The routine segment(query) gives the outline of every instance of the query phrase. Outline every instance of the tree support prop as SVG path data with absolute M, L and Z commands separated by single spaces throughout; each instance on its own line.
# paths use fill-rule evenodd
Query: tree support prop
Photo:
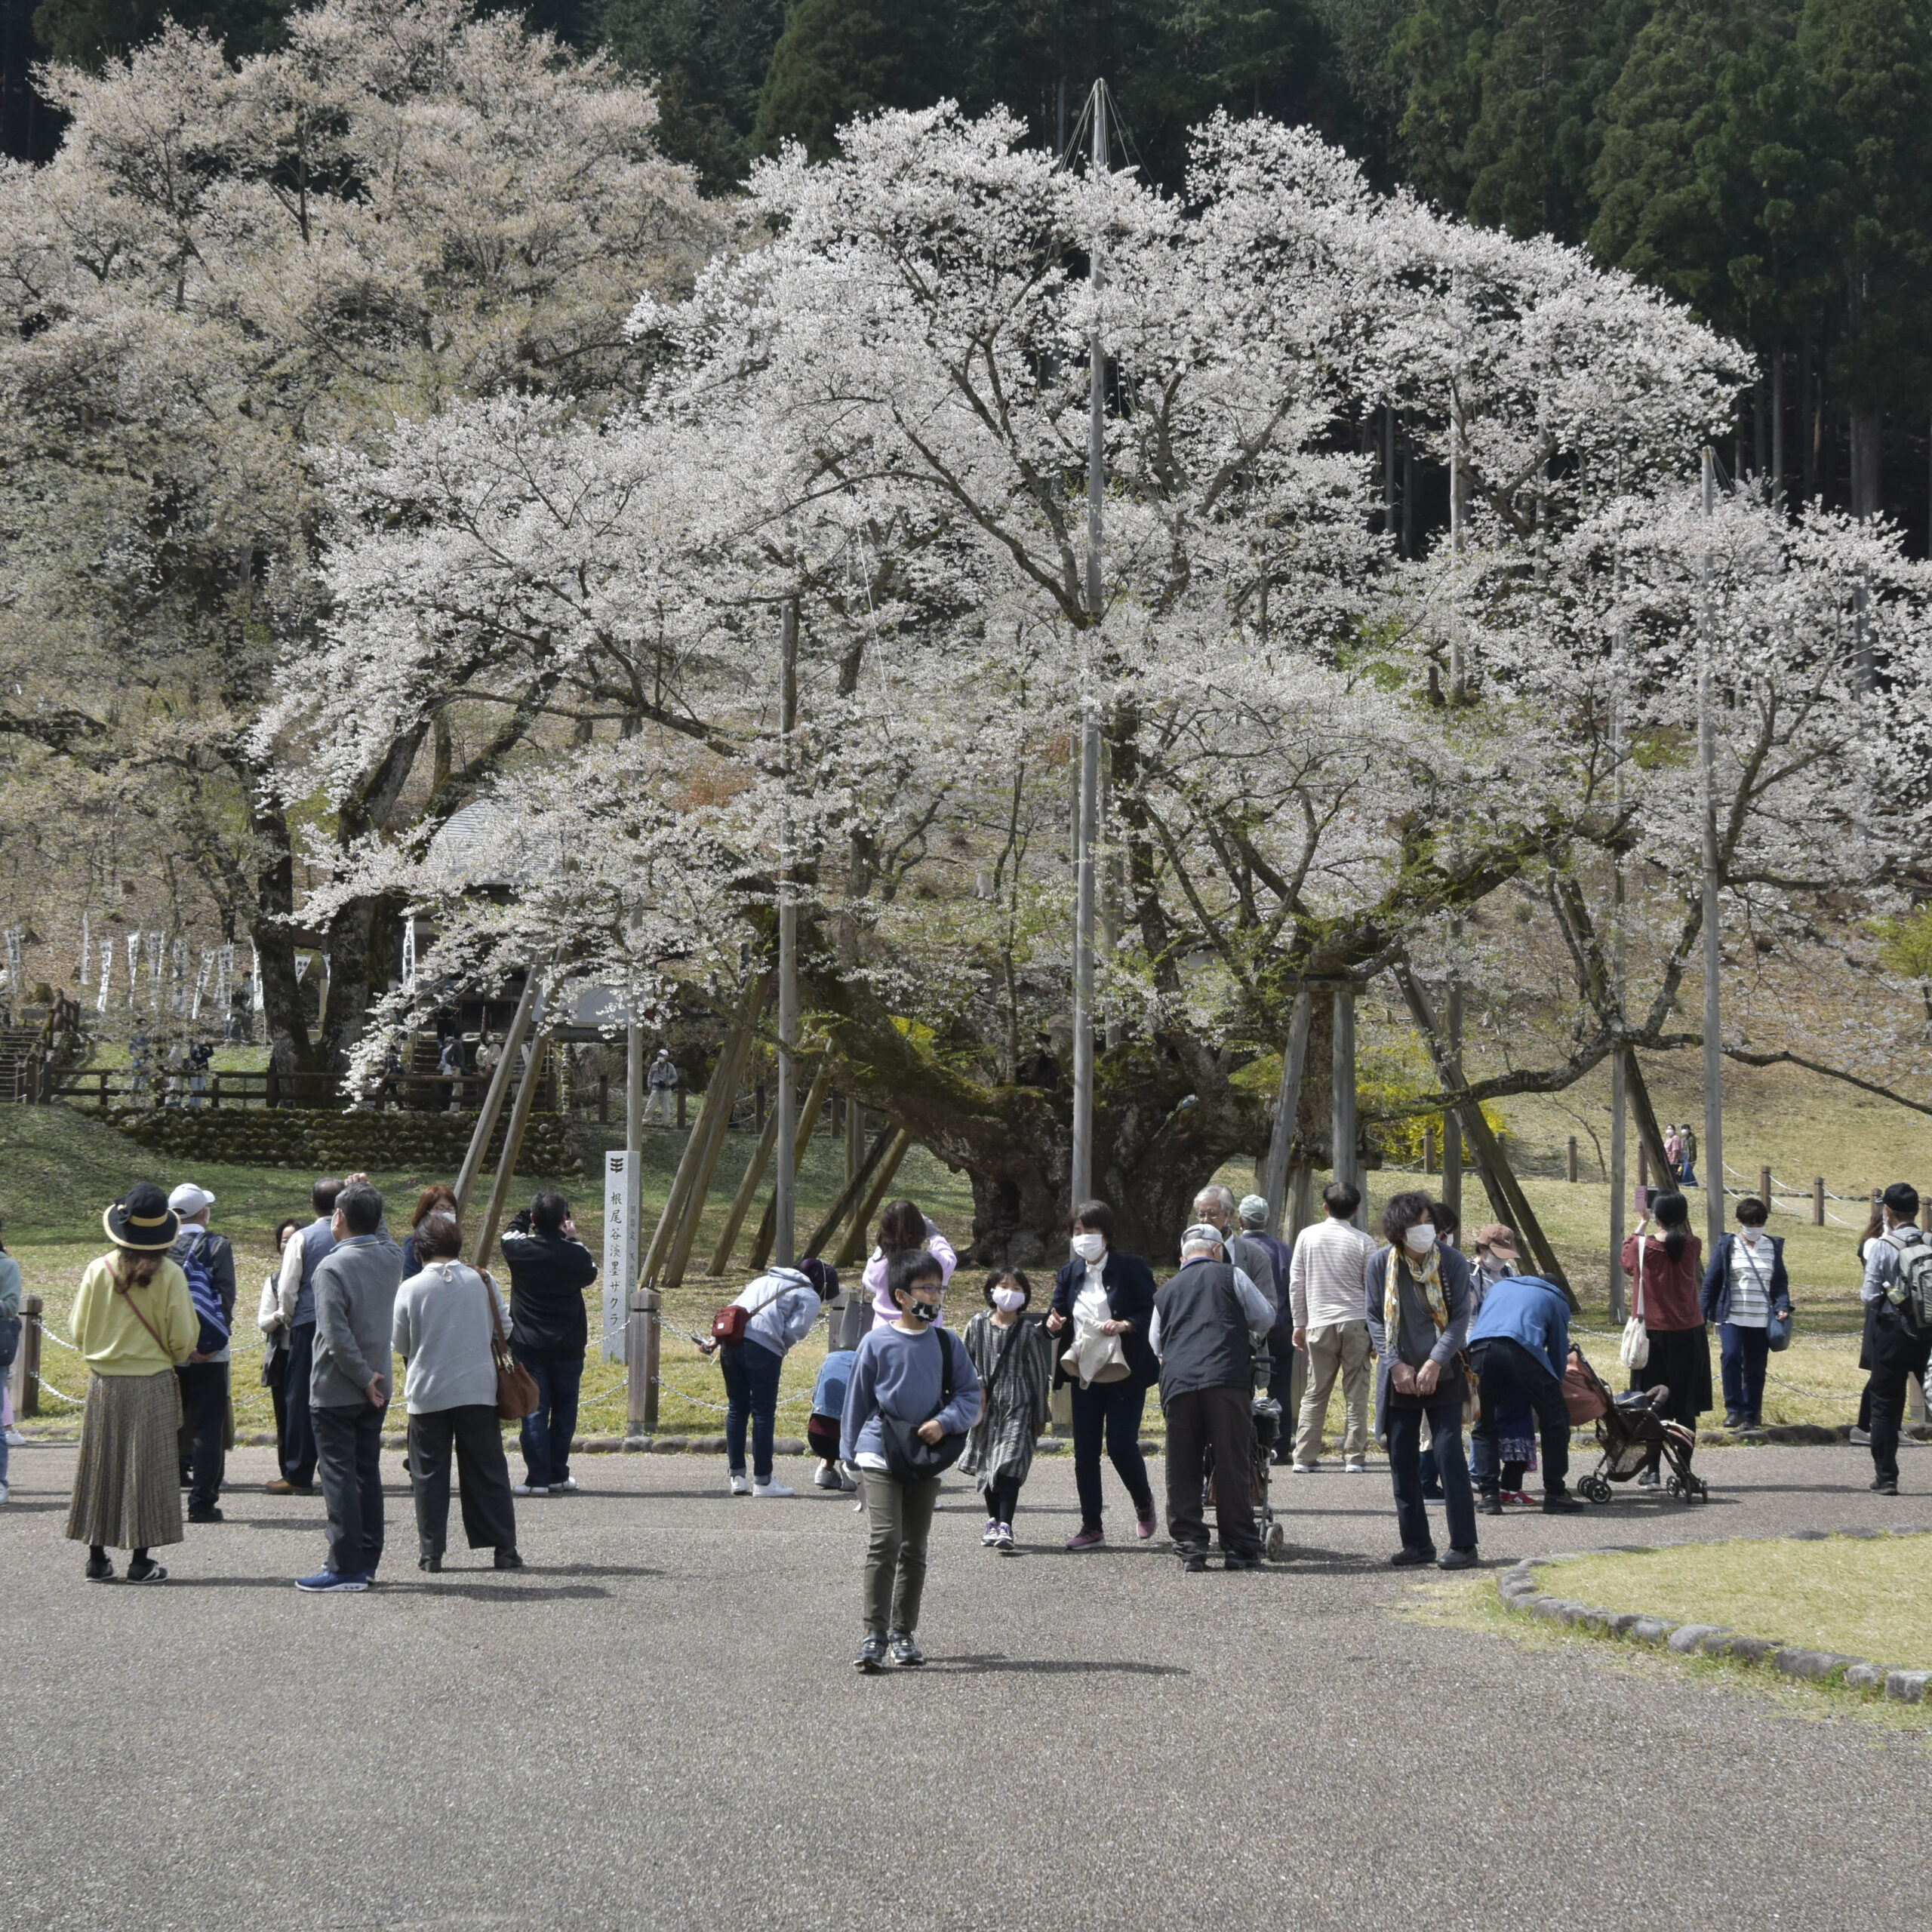
M 848 1180 L 804 1247 L 804 1255 L 817 1256 L 848 1215 L 854 1203 L 862 1197 L 896 1137 L 896 1131 L 888 1125 L 875 1137 L 851 1178 Z
M 821 1113 L 829 1097 L 832 1070 L 830 1055 L 821 1059 L 800 1114 L 794 1163 L 794 1177 L 802 1170 L 804 1156 Z M 770 1257 L 775 1234 L 777 1204 L 775 1191 L 767 1201 L 749 1259 L 752 1269 L 763 1271 Z
M 780 1112 L 775 1106 L 768 1115 L 727 1215 L 725 1223 L 712 1252 L 709 1271 L 712 1276 L 722 1275 L 728 1269 L 736 1241 L 771 1161 L 777 1140 Z M 814 1077 L 813 1091 L 817 1092 L 820 1081 Z
M 483 1233 L 472 1254 L 472 1266 L 485 1269 L 502 1223 L 504 1207 L 540 1081 L 543 1056 L 548 1043 L 548 1034 L 540 1031 L 535 1034 L 518 1089 L 486 1211 Z
M 909 1131 L 901 1131 L 894 1136 L 878 1168 L 854 1210 L 848 1232 L 835 1259 L 835 1266 L 854 1266 L 865 1257 L 866 1228 L 874 1218 L 912 1141 Z
M 1563 1290 L 1574 1312 L 1581 1307 L 1557 1257 L 1478 1105 L 1455 1108 L 1455 1117 L 1475 1157 L 1493 1211 L 1511 1225 L 1527 1244 L 1540 1273 Z M 1406 1004 L 1429 1051 L 1439 1081 L 1447 1091 L 1456 1091 L 1463 1084 L 1460 1069 L 1455 1067 L 1436 1029 L 1435 1017 L 1411 969 L 1404 963 L 1393 968 Z
M 504 1041 L 501 1054 L 487 1087 L 482 1106 L 454 1189 L 459 1220 L 464 1213 L 509 1088 L 526 1034 L 540 1014 L 537 1010 L 541 995 L 540 975 L 534 966 L 527 971 L 525 985 Z M 484 1265 L 480 1255 L 475 1265 Z

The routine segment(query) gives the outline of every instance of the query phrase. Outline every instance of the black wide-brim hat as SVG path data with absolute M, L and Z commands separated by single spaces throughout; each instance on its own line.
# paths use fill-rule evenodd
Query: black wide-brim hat
M 169 1208 L 165 1195 L 157 1185 L 143 1183 L 132 1188 L 103 1214 L 105 1232 L 117 1246 L 135 1251 L 158 1251 L 169 1249 L 180 1235 L 180 1217 Z

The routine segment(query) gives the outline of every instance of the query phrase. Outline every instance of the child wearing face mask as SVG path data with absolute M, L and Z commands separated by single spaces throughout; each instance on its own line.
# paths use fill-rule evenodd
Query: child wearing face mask
M 974 1315 L 964 1331 L 964 1344 L 983 1386 L 981 1416 L 971 1429 L 959 1466 L 962 1473 L 976 1476 L 986 1501 L 987 1516 L 982 1545 L 1008 1555 L 1016 1550 L 1011 1524 L 1019 1492 L 1029 1473 L 1037 1441 L 1048 1420 L 1051 1377 L 1051 1347 L 1041 1322 L 1024 1315 L 1032 1294 L 1027 1277 L 1016 1269 L 989 1274 L 982 1291 L 988 1307 Z
M 980 1375 L 958 1337 L 937 1327 L 945 1276 L 938 1258 L 916 1248 L 894 1254 L 887 1284 L 899 1316 L 892 1323 L 873 1327 L 860 1341 L 854 1355 L 841 1430 L 841 1459 L 862 1470 L 871 1532 L 863 1572 L 866 1633 L 854 1664 L 868 1674 L 878 1670 L 889 1654 L 899 1666 L 919 1666 L 926 1660 L 915 1638 L 927 1566 L 927 1545 L 941 1484 L 937 1475 L 910 1481 L 894 1475 L 887 1454 L 884 1418 L 913 1430 L 928 1444 L 971 1429 L 982 1407 Z M 949 1357 L 952 1387 L 949 1401 L 944 1391 Z

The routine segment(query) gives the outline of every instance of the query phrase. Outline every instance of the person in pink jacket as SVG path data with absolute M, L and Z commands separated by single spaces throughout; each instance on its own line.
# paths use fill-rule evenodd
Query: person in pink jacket
M 912 1201 L 902 1199 L 888 1204 L 881 1214 L 876 1245 L 862 1274 L 863 1285 L 870 1294 L 878 1321 L 890 1322 L 898 1320 L 901 1311 L 891 1297 L 888 1287 L 888 1266 L 894 1254 L 921 1249 L 933 1254 L 940 1262 L 943 1285 L 949 1284 L 956 1267 L 955 1252 L 937 1227 Z

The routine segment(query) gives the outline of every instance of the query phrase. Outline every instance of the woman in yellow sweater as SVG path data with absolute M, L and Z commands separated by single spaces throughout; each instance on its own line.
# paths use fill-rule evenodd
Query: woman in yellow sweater
M 75 1345 L 91 1371 L 66 1537 L 91 1546 L 85 1575 L 92 1581 L 113 1579 L 109 1546 L 130 1549 L 129 1582 L 162 1581 L 168 1573 L 149 1558 L 151 1548 L 183 1540 L 179 1481 L 180 1397 L 174 1367 L 195 1353 L 201 1327 L 184 1272 L 168 1254 L 180 1226 L 159 1187 L 140 1183 L 105 1212 L 103 1222 L 115 1250 L 89 1264 L 70 1316 Z

